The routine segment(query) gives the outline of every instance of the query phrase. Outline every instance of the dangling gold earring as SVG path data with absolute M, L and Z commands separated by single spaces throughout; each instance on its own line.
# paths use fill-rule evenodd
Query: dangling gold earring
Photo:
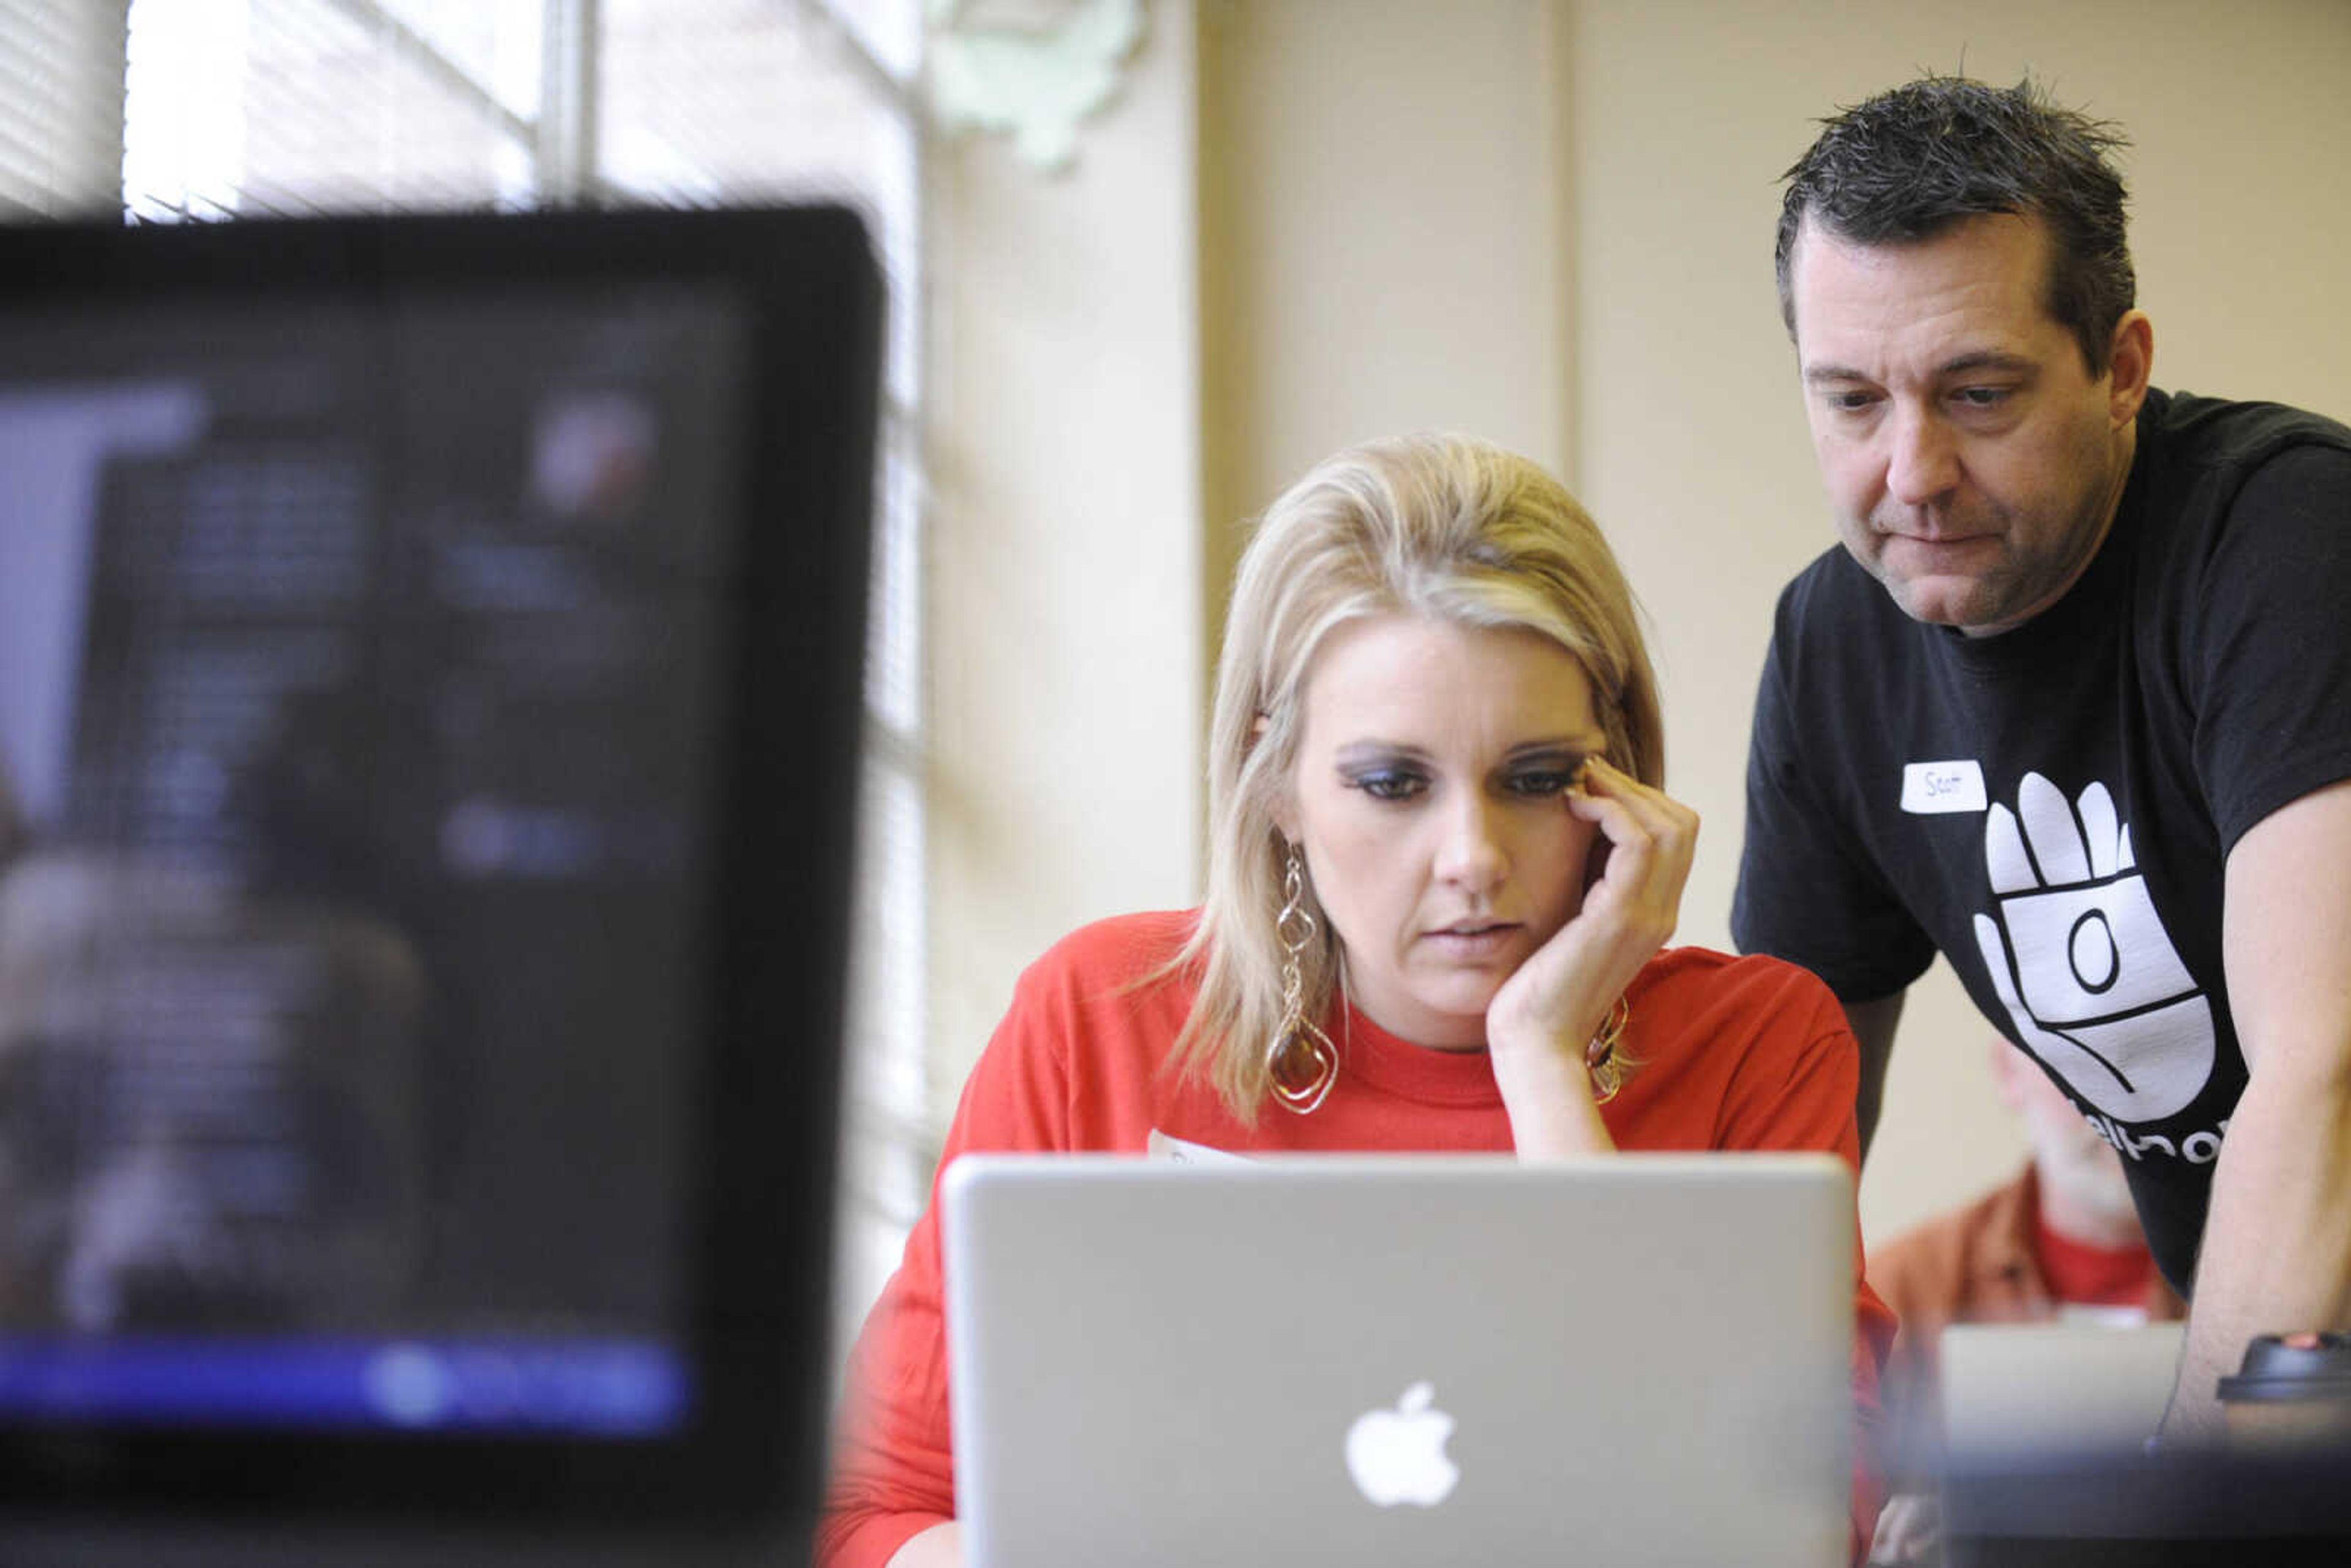
M 1266 1061 L 1271 1094 L 1284 1108 L 1300 1114 L 1309 1114 L 1319 1107 L 1335 1082 L 1339 1055 L 1327 1036 L 1304 1012 L 1301 957 L 1318 927 L 1305 903 L 1302 852 L 1296 843 L 1289 845 L 1284 875 L 1284 904 L 1276 920 L 1276 931 L 1284 947 L 1282 1019 L 1268 1048 Z
M 1629 1003 L 1620 993 L 1601 1028 L 1587 1045 L 1586 1061 L 1596 1104 L 1605 1104 L 1614 1098 L 1623 1086 L 1623 1067 L 1615 1051 L 1629 1020 Z

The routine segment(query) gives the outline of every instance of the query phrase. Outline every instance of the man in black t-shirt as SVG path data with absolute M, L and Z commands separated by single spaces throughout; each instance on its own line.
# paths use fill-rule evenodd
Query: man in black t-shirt
M 1817 970 L 1843 999 L 1864 1051 L 1861 1113 L 1865 1147 L 1905 988 L 1942 951 L 1992 1024 L 2031 1053 L 2120 1154 L 2160 1267 L 2192 1301 L 2189 1348 L 2166 1432 L 2193 1437 L 2217 1428 L 2214 1385 L 2255 1333 L 2351 1325 L 2351 429 L 2289 408 L 2167 394 L 2149 386 L 2154 333 L 2135 295 L 2110 130 L 2051 104 L 2038 90 L 1929 77 L 1841 113 L 1790 174 L 1777 245 L 1781 296 L 1840 540 L 1782 594 L 1755 718 L 1735 937 Z

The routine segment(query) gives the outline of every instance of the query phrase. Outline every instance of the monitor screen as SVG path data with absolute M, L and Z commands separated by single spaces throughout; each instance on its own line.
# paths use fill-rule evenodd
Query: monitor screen
M 879 292 L 861 226 L 844 212 L 813 209 L 13 231 L 0 235 L 0 1504 L 434 1508 L 559 1515 L 762 1512 L 812 1481 L 820 1415 Z

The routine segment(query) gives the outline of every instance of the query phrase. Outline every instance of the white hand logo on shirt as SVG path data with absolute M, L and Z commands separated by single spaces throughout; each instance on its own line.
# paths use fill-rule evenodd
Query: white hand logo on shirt
M 1976 915 L 1973 927 L 1994 988 L 2014 1023 L 2017 1040 L 2084 1100 L 2120 1122 L 2145 1123 L 2171 1115 L 2189 1104 L 2208 1081 L 2216 1052 L 2210 1004 L 2184 967 L 2136 868 L 2127 825 L 2119 823 L 2106 787 L 2093 781 L 2079 797 L 2079 820 L 2057 786 L 2034 772 L 2021 781 L 2016 814 L 1996 802 L 1987 815 L 1985 852 L 1997 916 Z

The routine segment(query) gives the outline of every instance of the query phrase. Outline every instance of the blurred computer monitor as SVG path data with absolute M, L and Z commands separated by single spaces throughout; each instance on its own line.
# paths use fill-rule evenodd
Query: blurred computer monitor
M 465 216 L 0 230 L 0 1557 L 74 1556 L 126 1521 L 253 1561 L 257 1531 L 364 1527 L 380 1538 L 429 1521 L 445 1556 L 467 1538 L 648 1543 L 679 1534 L 789 1541 L 813 1507 L 824 1426 L 835 1145 L 881 295 L 863 226 L 844 210 L 794 210 Z
M 1954 1324 L 1940 1343 L 1945 1427 L 1940 1485 L 1946 1568 L 2286 1568 L 2351 1562 L 2351 1448 L 2337 1441 L 2298 1450 L 2150 1444 L 2168 1406 L 2184 1346 L 2184 1324 L 2171 1322 L 2118 1328 L 2088 1322 L 2033 1324 Z

